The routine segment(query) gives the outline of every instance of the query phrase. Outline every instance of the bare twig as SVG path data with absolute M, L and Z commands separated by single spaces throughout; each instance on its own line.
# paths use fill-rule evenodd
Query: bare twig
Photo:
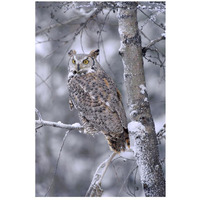
M 67 53 L 71 47 L 72 43 L 71 43 L 64 53 L 62 58 L 59 62 L 53 70 L 52 68 L 52 71 L 42 82 L 37 85 L 37 87 L 38 87 L 49 79 L 53 74 L 56 70 L 58 70 L 61 65 L 61 63 L 62 63 L 64 59 L 67 54 Z
M 51 92 L 52 92 L 50 87 L 44 79 L 36 72 L 37 73 L 35 73 L 37 77 L 41 80 L 41 82 L 45 84 L 50 91 Z
M 103 31 L 103 30 L 107 19 L 109 15 L 112 10 L 111 8 L 106 15 L 103 23 L 99 30 L 98 45 L 100 41 L 101 32 Z
M 162 128 L 161 128 L 157 134 L 157 137 L 159 137 L 163 135 L 166 131 L 166 124 L 164 124 Z
M 162 40 L 165 40 L 165 36 L 163 35 L 161 35 L 161 37 L 154 40 L 151 40 L 149 44 L 147 46 L 142 48 L 143 55 L 145 55 L 146 51 L 149 49 L 151 49 L 149 48 Z
M 160 129 L 156 135 L 157 135 L 157 138 L 160 143 L 162 139 L 165 139 L 166 125 L 165 123 L 161 129 Z
M 108 159 L 107 159 L 102 163 L 100 164 L 95 173 L 93 177 L 93 179 L 88 190 L 86 194 L 86 197 L 98 197 L 102 196 L 103 190 L 101 187 L 101 183 L 106 172 L 108 167 L 112 160 L 115 156 L 118 153 L 113 152 Z
M 165 36 L 163 35 L 161 35 L 161 37 L 151 41 L 146 47 L 147 48 L 149 48 L 153 45 L 162 40 L 165 40 Z
M 61 155 L 63 147 L 64 147 L 65 141 L 69 132 L 69 129 L 65 134 L 64 138 L 63 136 L 62 144 L 60 148 L 59 154 L 58 157 L 56 164 L 55 170 L 52 178 L 51 183 L 46 193 L 45 194 L 46 197 L 47 195 L 51 189 L 53 185 L 57 171 L 58 165 Z
M 85 55 L 85 52 L 83 46 L 83 42 L 82 37 L 83 39 L 83 34 L 84 28 L 81 32 L 80 37 L 80 42 L 82 51 Z
M 40 120 L 36 120 L 35 122 L 38 127 L 36 127 L 36 130 L 42 127 L 43 126 L 50 126 L 58 128 L 60 128 L 68 130 L 83 130 L 83 128 L 79 123 L 71 124 L 73 125 L 69 124 L 64 124 L 61 122 L 55 122 Z
M 42 121 L 42 117 L 40 113 L 36 107 L 35 110 L 35 111 L 38 117 L 39 121 Z
M 100 8 L 97 8 L 87 20 L 83 23 L 81 23 L 80 27 L 77 29 L 74 35 L 73 40 L 75 40 L 76 36 L 80 34 L 83 29 L 86 28 L 88 23 L 96 18 L 99 13 L 103 10 L 103 7 L 98 7 Z
M 61 23 L 56 23 L 42 29 L 36 32 L 36 36 L 40 35 L 40 34 L 50 30 L 51 29 L 56 28 L 60 26 L 63 26 L 67 24 L 80 18 L 84 16 L 81 15 L 79 16 L 77 18 L 77 16 L 65 21 Z
M 133 184 L 129 184 L 129 181 L 130 179 L 127 180 L 127 195 L 128 193 L 131 197 L 132 196 L 136 197 L 136 192 L 138 189 L 138 187 L 136 185 L 136 178 L 138 170 L 138 166 L 131 172 L 134 173 L 135 171 L 135 175 L 132 176 L 134 176 L 133 180 Z M 133 192 L 130 186 L 133 185 Z
M 151 21 L 160 28 L 164 30 L 165 30 L 165 27 L 163 25 L 159 24 L 153 20 L 152 21 L 152 17 L 148 15 L 143 11 L 139 8 L 137 9 L 142 13 Z
M 150 43 L 151 39 L 141 30 L 139 30 L 142 36 L 143 34 L 144 38 L 146 38 Z
M 123 189 L 125 185 L 128 181 L 129 178 L 134 171 L 135 170 L 139 167 L 137 165 L 135 162 L 136 166 L 134 166 L 134 168 L 130 170 L 122 185 L 119 191 L 118 196 L 119 196 Z

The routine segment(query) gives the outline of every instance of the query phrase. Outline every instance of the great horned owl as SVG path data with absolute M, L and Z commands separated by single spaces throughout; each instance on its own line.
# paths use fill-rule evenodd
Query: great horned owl
M 102 132 L 105 136 L 112 151 L 118 152 L 118 153 L 125 150 L 126 146 L 130 147 L 130 143 L 129 138 L 127 127 L 127 121 L 120 93 L 111 77 L 108 76 L 97 61 L 96 58 L 99 54 L 99 50 L 95 50 L 90 52 L 90 54 L 76 54 L 76 50 L 72 50 L 68 53 L 70 57 L 69 61 L 68 76 L 69 102 L 71 111 L 75 107 L 79 112 L 79 117 L 82 124 L 84 128 L 84 133 L 94 134 L 100 132 Z

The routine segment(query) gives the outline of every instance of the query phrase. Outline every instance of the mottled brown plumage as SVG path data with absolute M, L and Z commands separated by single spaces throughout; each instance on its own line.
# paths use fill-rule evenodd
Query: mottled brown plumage
M 75 107 L 79 112 L 79 117 L 81 122 L 84 127 L 84 133 L 94 134 L 100 132 L 104 134 L 107 140 L 109 145 L 113 151 L 118 152 L 124 151 L 126 144 L 130 147 L 130 144 L 127 127 L 127 121 L 124 109 L 122 104 L 121 95 L 114 82 L 105 72 L 95 58 L 99 55 L 99 50 L 91 51 L 90 54 L 76 54 L 76 50 L 72 50 L 69 52 L 70 58 L 69 63 L 68 82 L 69 96 L 69 100 L 70 108 L 72 109 Z

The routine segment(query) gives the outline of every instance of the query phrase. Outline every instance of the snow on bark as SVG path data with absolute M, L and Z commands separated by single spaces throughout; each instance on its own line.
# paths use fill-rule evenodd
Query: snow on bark
M 146 90 L 146 87 L 142 84 L 139 86 L 141 90 L 139 91 L 143 94 L 144 94 Z
M 139 122 L 133 121 L 129 123 L 128 126 L 128 130 L 131 132 L 139 132 L 143 131 L 144 133 L 145 129 L 145 127 Z
M 121 2 L 121 4 L 125 4 L 131 8 L 127 9 L 120 8 L 118 12 L 119 32 L 121 41 L 121 45 L 119 50 L 119 54 L 121 55 L 124 67 L 124 80 L 126 88 L 131 121 L 128 125 L 130 135 L 134 140 L 134 144 L 133 144 L 136 157 L 139 168 L 142 183 L 145 194 L 145 196 L 165 196 L 165 181 L 163 173 L 162 168 L 159 161 L 159 156 L 158 145 L 155 131 L 154 122 L 151 114 L 146 87 L 145 80 L 143 63 L 141 43 L 141 39 L 138 28 L 137 15 L 137 3 L 133 2 Z

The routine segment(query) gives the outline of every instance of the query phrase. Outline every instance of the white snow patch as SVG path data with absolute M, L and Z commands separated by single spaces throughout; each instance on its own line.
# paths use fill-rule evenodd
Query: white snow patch
M 145 128 L 142 124 L 141 122 L 133 121 L 129 123 L 128 124 L 128 130 L 131 132 L 142 132 L 140 131 L 145 132 Z
M 156 20 L 156 15 L 153 15 L 149 18 L 154 22 L 156 22 L 157 18 Z
M 146 96 L 144 99 L 145 102 L 148 102 L 148 100 Z
M 135 104 L 131 104 L 130 107 L 131 109 L 135 109 L 133 108 L 137 105 Z
M 77 128 L 81 128 L 81 127 L 80 123 L 75 123 L 73 124 L 72 125 L 72 126 Z
M 140 7 L 143 9 L 146 9 L 146 6 L 144 5 Z
M 145 9 L 148 8 L 144 5 L 138 5 L 137 8 L 139 9 L 142 8 L 140 9 Z
M 165 32 L 161 34 L 161 36 L 166 37 L 166 36 Z
M 140 93 L 144 94 L 146 90 L 146 87 L 142 84 L 139 86 L 141 90 L 140 89 Z
M 133 115 L 138 113 L 137 110 L 132 110 L 130 113 L 131 116 L 133 116 Z

